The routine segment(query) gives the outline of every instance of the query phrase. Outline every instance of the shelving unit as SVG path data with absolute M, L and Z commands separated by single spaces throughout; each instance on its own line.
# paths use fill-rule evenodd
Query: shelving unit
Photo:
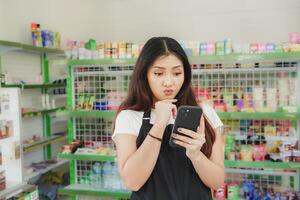
M 66 135 L 56 135 L 52 133 L 66 131 L 66 128 L 61 128 L 64 130 L 53 130 L 52 125 L 52 118 L 57 112 L 65 109 L 65 103 L 59 105 L 43 107 L 41 95 L 49 94 L 53 90 L 59 88 L 65 88 L 65 84 L 61 83 L 53 83 L 49 80 L 56 77 L 50 77 L 50 63 L 53 64 L 55 59 L 64 59 L 64 51 L 60 49 L 52 49 L 39 47 L 35 47 L 30 45 L 7 41 L 0 40 L 0 74 L 4 74 L 4 72 L 9 72 L 10 77 L 9 82 L 5 82 L 8 78 L 1 79 L 0 91 L 8 91 L 20 94 L 10 98 L 18 103 L 18 113 L 13 113 L 18 117 L 18 121 L 14 126 L 14 134 L 19 131 L 17 140 L 19 145 L 20 157 L 19 162 L 14 165 L 19 168 L 13 172 L 7 171 L 5 173 L 8 183 L 16 182 L 16 187 L 12 186 L 11 189 L 4 190 L 0 192 L 6 193 L 10 190 L 17 190 L 17 185 L 23 185 L 30 180 L 67 163 L 65 160 L 54 163 L 43 169 L 34 172 L 29 175 L 25 173 L 25 168 L 34 163 L 56 159 L 57 155 L 56 151 L 66 142 Z M 35 135 L 42 139 L 29 145 L 23 145 L 23 141 L 30 138 Z M 2 151 L 2 155 L 6 156 L 7 152 Z M 14 175 L 20 173 L 17 179 Z M 3 162 L 4 167 L 7 163 Z M 2 148 L 2 143 L 0 143 Z
M 69 144 L 76 140 L 92 140 L 114 148 L 111 139 L 111 123 L 115 116 L 115 110 L 108 109 L 117 107 L 116 102 L 112 102 L 110 98 L 118 98 L 127 92 L 132 70 L 136 59 L 104 59 L 102 60 L 72 60 L 68 61 L 67 98 L 67 110 L 59 112 L 56 115 L 69 117 L 68 126 Z M 192 84 L 195 89 L 206 89 L 212 91 L 211 98 L 211 103 L 223 101 L 216 94 L 230 95 L 245 93 L 250 94 L 256 86 L 273 89 L 280 80 L 281 75 L 289 77 L 296 82 L 298 89 L 300 85 L 300 64 L 300 52 L 286 53 L 256 54 L 243 55 L 207 56 L 189 57 L 193 70 Z M 299 181 L 300 163 L 294 162 L 249 161 L 237 160 L 225 160 L 225 164 L 227 176 L 226 180 L 230 182 L 234 181 L 242 184 L 243 180 L 256 181 L 260 187 L 275 188 L 279 185 L 283 186 L 286 191 L 290 190 L 295 191 L 300 190 Z M 223 111 L 217 113 L 227 127 L 234 122 L 240 124 L 234 129 L 229 131 L 229 134 L 234 134 L 241 139 L 249 134 L 266 134 L 261 131 L 265 120 L 278 129 L 283 127 L 282 122 L 289 123 L 296 132 L 295 138 L 300 139 L 300 113 L 299 109 L 295 112 L 285 112 L 277 106 L 268 110 L 237 111 L 235 110 Z M 119 198 L 129 197 L 130 192 L 125 192 L 128 196 L 118 196 L 118 191 L 110 190 L 96 189 L 90 186 L 94 183 L 87 177 L 95 163 L 108 161 L 112 162 L 117 160 L 114 156 L 70 154 L 59 154 L 60 158 L 70 160 L 70 169 L 71 185 L 58 191 L 62 194 L 68 194 L 75 200 L 77 195 L 85 195 L 108 196 Z M 106 101 L 98 110 L 85 110 L 81 106 L 83 97 L 93 97 L 94 107 Z M 266 141 L 289 140 L 284 136 L 266 136 Z M 299 108 L 300 102 L 299 91 L 297 91 L 296 101 Z M 246 129 L 242 124 L 245 120 L 248 124 Z M 236 99 L 228 99 L 233 103 Z M 235 179 L 235 175 L 240 179 Z

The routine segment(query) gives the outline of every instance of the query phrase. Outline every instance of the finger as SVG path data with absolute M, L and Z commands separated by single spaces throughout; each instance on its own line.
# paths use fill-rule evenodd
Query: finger
M 178 128 L 177 131 L 183 134 L 191 137 L 192 138 L 197 138 L 197 133 L 196 133 L 193 131 L 188 129 L 182 128 Z
M 200 125 L 197 130 L 198 133 L 203 134 L 205 133 L 205 122 L 203 114 L 202 113 L 200 120 Z
M 188 144 L 178 140 L 174 139 L 173 142 L 178 145 L 183 147 L 186 148 L 190 145 Z
M 173 118 L 175 118 L 177 114 L 177 107 L 174 105 L 172 108 L 172 112 Z
M 174 103 L 178 101 L 177 99 L 164 99 L 166 100 L 162 100 L 162 102 L 167 102 Z
M 177 134 L 172 134 L 173 138 L 176 138 L 174 139 L 179 140 L 185 143 L 190 144 L 191 144 L 192 140 L 191 138 Z

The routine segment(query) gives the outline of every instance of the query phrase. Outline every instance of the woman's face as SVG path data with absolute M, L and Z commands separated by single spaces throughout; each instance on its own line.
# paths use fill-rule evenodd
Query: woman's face
M 171 54 L 166 56 L 162 56 L 156 59 L 153 64 L 150 68 L 147 73 L 147 77 L 149 85 L 154 96 L 154 102 L 166 99 L 174 99 L 177 94 L 182 86 L 184 81 L 184 68 L 182 62 L 174 55 Z

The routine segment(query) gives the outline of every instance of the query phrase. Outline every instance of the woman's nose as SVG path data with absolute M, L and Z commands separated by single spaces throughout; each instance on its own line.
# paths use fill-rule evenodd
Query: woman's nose
M 164 86 L 171 86 L 173 83 L 173 81 L 171 77 L 170 76 L 166 76 L 163 83 Z

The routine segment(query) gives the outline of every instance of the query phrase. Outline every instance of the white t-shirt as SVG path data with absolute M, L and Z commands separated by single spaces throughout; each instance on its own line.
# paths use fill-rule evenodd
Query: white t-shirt
M 115 122 L 115 129 L 112 138 L 113 140 L 116 135 L 123 134 L 129 134 L 133 135 L 138 136 L 140 129 L 142 125 L 142 120 L 144 112 L 143 111 L 123 110 L 118 115 Z M 202 106 L 203 112 L 209 122 L 214 129 L 219 128 L 223 126 L 222 122 L 215 111 L 211 106 L 204 104 L 202 104 Z M 155 114 L 153 109 L 151 112 L 150 124 L 154 124 L 155 120 Z M 168 124 L 174 124 L 175 120 L 171 117 Z

